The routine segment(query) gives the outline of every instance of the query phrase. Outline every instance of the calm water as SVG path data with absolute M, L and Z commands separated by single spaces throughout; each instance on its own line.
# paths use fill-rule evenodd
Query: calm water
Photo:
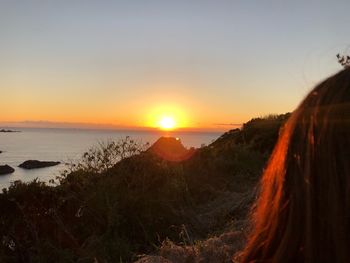
M 48 182 L 48 180 L 55 178 L 65 168 L 64 164 L 52 167 L 30 170 L 25 170 L 17 166 L 26 160 L 57 161 L 66 162 L 70 160 L 75 160 L 79 159 L 81 155 L 91 147 L 102 141 L 115 140 L 129 136 L 133 139 L 144 143 L 148 142 L 152 144 L 161 136 L 171 136 L 180 138 L 185 147 L 199 147 L 203 144 L 208 144 L 219 137 L 220 133 L 182 132 L 174 132 L 170 134 L 164 134 L 160 132 L 138 131 L 115 131 L 60 129 L 41 129 L 21 128 L 22 132 L 16 133 L 0 133 L 0 150 L 4 152 L 0 154 L 0 165 L 7 164 L 15 168 L 15 172 L 10 175 L 4 175 L 0 177 L 0 189 L 7 187 L 15 180 L 30 181 L 36 178 L 42 181 Z

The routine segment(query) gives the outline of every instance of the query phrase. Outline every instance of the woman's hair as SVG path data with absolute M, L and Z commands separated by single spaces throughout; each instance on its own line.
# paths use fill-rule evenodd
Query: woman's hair
M 262 177 L 259 198 L 253 207 L 252 218 L 252 228 L 247 244 L 240 257 L 240 262 L 350 262 L 350 69 L 348 68 L 325 80 L 313 89 L 291 116 L 280 132 L 280 136 Z

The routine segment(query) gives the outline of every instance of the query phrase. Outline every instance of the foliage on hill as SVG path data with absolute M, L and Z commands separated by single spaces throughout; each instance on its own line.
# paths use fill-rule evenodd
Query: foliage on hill
M 217 140 L 211 145 L 219 148 L 226 147 L 232 147 L 232 145 L 244 145 L 249 147 L 252 149 L 261 153 L 271 153 L 279 134 L 280 127 L 284 124 L 291 114 L 286 112 L 286 114 L 276 115 L 269 115 L 265 117 L 255 118 L 252 119 L 243 125 L 242 129 L 235 129 L 225 133 Z
M 37 181 L 29 183 L 16 182 L 0 195 L 0 233 L 2 240 L 0 244 L 0 262 L 131 262 L 138 254 L 154 252 L 167 238 L 179 243 L 204 238 L 209 234 L 225 227 L 225 221 L 243 219 L 248 204 L 241 205 L 240 198 L 254 187 L 277 138 L 279 128 L 289 115 L 282 115 L 255 119 L 243 125 L 242 130 L 233 130 L 225 134 L 212 144 L 195 151 L 190 159 L 177 162 L 166 161 L 150 151 L 144 151 L 145 146 L 137 144 L 129 138 L 118 142 L 111 142 L 85 153 L 80 163 L 71 166 L 68 172 L 61 177 L 59 185 L 52 187 Z M 224 213 L 216 208 L 225 203 L 229 206 Z

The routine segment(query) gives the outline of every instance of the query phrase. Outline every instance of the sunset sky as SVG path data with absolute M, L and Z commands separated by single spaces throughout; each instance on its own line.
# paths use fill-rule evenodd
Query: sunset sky
M 0 122 L 43 121 L 73 123 L 88 123 L 121 127 L 153 127 L 165 116 L 172 116 L 180 127 L 199 129 L 217 129 L 226 130 L 251 118 L 273 113 L 283 113 L 293 110 L 311 87 L 324 78 L 340 69 L 335 56 L 339 52 L 350 52 L 350 1 L 275 1 L 175 0 L 75 1 L 70 0 L 52 1 L 14 1 L 0 0 Z

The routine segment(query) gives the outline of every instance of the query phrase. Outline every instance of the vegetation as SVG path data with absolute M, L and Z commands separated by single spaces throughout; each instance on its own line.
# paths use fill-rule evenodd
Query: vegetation
M 289 114 L 255 119 L 243 125 L 242 129 L 229 131 L 212 144 L 195 151 L 190 159 L 178 162 L 167 161 L 147 150 L 148 145 L 140 145 L 128 137 L 121 141 L 102 144 L 84 154 L 80 163 L 70 165 L 66 172 L 59 178 L 59 185 L 52 187 L 36 180 L 28 184 L 18 181 L 14 183 L 0 195 L 0 262 L 130 262 L 137 259 L 140 254 L 163 251 L 172 244 L 191 246 L 197 244 L 197 255 L 205 256 L 208 252 L 200 241 L 213 234 L 222 232 L 229 227 L 234 228 L 242 227 L 249 204 L 254 197 L 252 193 L 260 174 L 278 136 L 279 129 Z M 222 251 L 226 256 L 234 251 L 228 249 Z

